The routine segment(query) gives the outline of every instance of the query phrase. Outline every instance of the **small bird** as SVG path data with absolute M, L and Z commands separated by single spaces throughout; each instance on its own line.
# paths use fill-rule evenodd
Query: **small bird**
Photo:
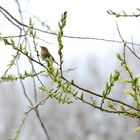
M 41 48 L 41 53 L 40 54 L 43 60 L 46 60 L 52 58 L 53 61 L 58 65 L 59 65 L 55 60 L 46 47 L 42 46 L 40 46 Z

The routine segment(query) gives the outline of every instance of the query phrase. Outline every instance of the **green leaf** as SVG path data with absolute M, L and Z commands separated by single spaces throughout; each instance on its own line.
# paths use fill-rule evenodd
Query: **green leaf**
M 116 110 L 114 106 L 111 101 L 108 101 L 108 107 L 114 110 Z
M 80 98 L 83 102 L 84 97 L 83 93 L 82 92 Z
M 122 60 L 122 59 L 119 53 L 117 53 L 116 56 L 121 62 Z
M 95 108 L 97 105 L 97 101 L 95 99 L 92 103 L 92 104 Z
M 45 90 L 46 92 L 46 87 L 42 85 L 42 86 L 39 87 L 40 90 L 44 92 Z
M 74 94 L 73 92 L 73 96 L 76 97 L 78 93 L 78 92 L 77 90 Z
M 133 97 L 135 97 L 135 94 L 129 90 L 123 90 L 123 93 L 127 94 Z
M 11 45 L 11 43 L 7 40 L 9 39 L 4 38 L 3 40 L 5 45 Z
M 125 111 L 125 109 L 124 105 L 120 104 L 119 106 L 121 110 L 121 111 Z
M 135 132 L 140 131 L 140 127 L 138 127 L 134 130 Z
M 126 79 L 121 80 L 122 83 L 130 83 L 130 80 Z

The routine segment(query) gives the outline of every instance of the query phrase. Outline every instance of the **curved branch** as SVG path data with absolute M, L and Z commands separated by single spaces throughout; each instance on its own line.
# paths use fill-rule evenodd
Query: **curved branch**
M 118 43 L 120 44 L 124 42 L 121 41 L 113 40 L 101 38 L 89 37 L 74 36 L 67 35 L 63 35 L 63 37 L 72 39 L 76 39 L 89 40 L 103 41 L 107 42 Z M 0 10 L 1 8 L 8 16 L 9 14 L 9 18 L 10 17 L 17 23 L 21 26 L 23 26 L 27 28 L 30 26 L 27 25 L 22 23 L 15 18 L 9 13 L 11 12 L 9 12 L 4 8 L 1 6 L 0 5 Z M 53 32 L 45 31 L 47 30 L 42 30 L 38 28 L 34 28 L 34 30 L 44 33 L 47 33 L 48 34 L 57 36 L 58 34 Z M 131 42 L 126 42 L 131 45 L 133 45 L 131 44 L 138 46 L 140 46 L 140 44 L 135 43 Z M 1 13 L 1 10 L 0 11 Z
M 81 90 L 86 92 L 87 93 L 95 96 L 101 98 L 103 98 L 103 96 L 97 93 L 91 91 L 83 88 L 79 86 L 74 83 L 71 83 L 73 86 Z M 130 105 L 119 100 L 114 99 L 112 98 L 106 97 L 107 100 L 117 103 L 121 104 L 132 109 L 136 111 L 140 111 L 138 109 Z M 26 54 L 19 49 L 17 48 L 13 48 L 19 51 L 24 55 L 34 62 L 36 63 L 44 68 L 46 68 L 45 65 L 39 62 Z M 62 79 L 66 81 L 68 81 L 65 77 L 61 76 Z

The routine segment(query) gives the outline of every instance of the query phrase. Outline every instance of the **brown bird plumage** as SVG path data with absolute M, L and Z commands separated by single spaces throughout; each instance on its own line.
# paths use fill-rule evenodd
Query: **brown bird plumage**
M 54 60 L 53 56 L 52 56 L 46 47 L 42 46 L 40 46 L 41 48 L 41 56 L 44 61 L 46 59 L 52 57 L 53 61 Z
M 46 47 L 42 46 L 40 46 L 41 48 L 41 53 L 40 53 L 43 60 L 48 59 L 50 59 L 50 56 L 54 62 L 58 65 L 59 65 L 55 60 Z

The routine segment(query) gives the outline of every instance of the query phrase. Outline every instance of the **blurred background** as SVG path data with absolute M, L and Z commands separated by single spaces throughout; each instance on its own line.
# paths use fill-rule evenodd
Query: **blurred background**
M 68 79 L 74 79 L 77 84 L 85 88 L 101 94 L 105 87 L 105 83 L 109 79 L 109 75 L 116 69 L 120 69 L 123 78 L 127 77 L 127 75 L 120 66 L 120 65 L 116 57 L 116 53 L 122 53 L 123 49 L 123 44 L 114 42 L 99 40 L 97 39 L 105 39 L 121 41 L 117 31 L 116 22 L 117 21 L 122 35 L 125 40 L 139 44 L 140 44 L 139 33 L 139 28 L 140 18 L 116 18 L 108 14 L 107 15 L 107 10 L 119 11 L 123 10 L 129 13 L 135 12 L 136 8 L 140 5 L 140 1 L 136 0 L 120 0 L 116 1 L 108 0 L 103 1 L 101 0 L 73 0 L 69 1 L 63 0 L 35 0 L 37 1 L 31 0 L 0 0 L 0 6 L 4 7 L 12 15 L 21 22 L 18 4 L 19 3 L 21 7 L 23 22 L 28 25 L 30 17 L 34 23 L 35 27 L 43 30 L 45 29 L 50 31 L 57 32 L 58 28 L 58 22 L 64 10 L 68 12 L 67 23 L 64 33 L 65 35 L 83 37 L 91 37 L 96 38 L 91 40 L 81 39 L 63 38 L 64 50 L 63 48 L 64 62 L 63 69 L 67 70 L 70 68 L 74 68 L 74 70 L 64 74 Z M 51 140 L 112 140 L 121 140 L 130 139 L 139 140 L 140 134 L 133 131 L 137 126 L 137 120 L 131 119 L 128 117 L 104 113 L 78 101 L 76 101 L 72 104 L 68 105 L 59 104 L 56 100 L 48 99 L 45 104 L 39 107 L 41 117 L 48 131 Z M 14 82 L 8 82 L 0 83 L 0 140 L 8 140 L 14 135 L 21 122 L 25 112 L 28 111 L 29 104 L 23 94 L 23 90 L 19 81 Z M 29 115 L 21 132 L 20 140 L 30 139 L 31 140 L 46 140 L 45 135 L 33 110 Z M 57 53 L 58 48 L 57 37 L 53 35 L 37 32 L 38 39 L 35 41 L 40 45 L 46 45 L 56 60 L 60 60 Z M 10 46 L 6 46 L 0 41 L 0 74 L 3 75 L 15 51 Z M 0 31 L 3 36 L 13 36 L 19 34 L 19 29 L 12 25 L 0 12 Z M 127 85 L 123 85 L 118 82 L 111 95 L 113 98 L 128 102 L 133 105 L 132 100 L 122 93 L 123 89 L 127 89 Z M 135 58 L 131 52 L 127 51 L 127 60 L 135 75 L 139 75 L 139 61 Z M 25 88 L 29 97 L 33 98 L 34 86 L 31 78 L 28 78 L 23 81 Z M 20 72 L 28 71 L 32 70 L 30 64 L 26 62 L 26 58 L 21 56 L 19 63 Z M 49 88 L 54 87 L 51 81 L 42 76 L 41 79 Z M 17 74 L 16 65 L 9 70 L 9 73 Z M 37 89 L 38 98 L 42 100 L 42 93 Z M 139 46 L 134 46 L 138 55 L 140 51 Z M 43 70 L 39 66 L 35 66 L 37 71 Z M 43 28 L 41 22 L 42 22 L 48 25 Z M 37 82 L 36 86 L 38 89 L 39 85 Z M 35 53 L 32 47 L 33 53 Z

